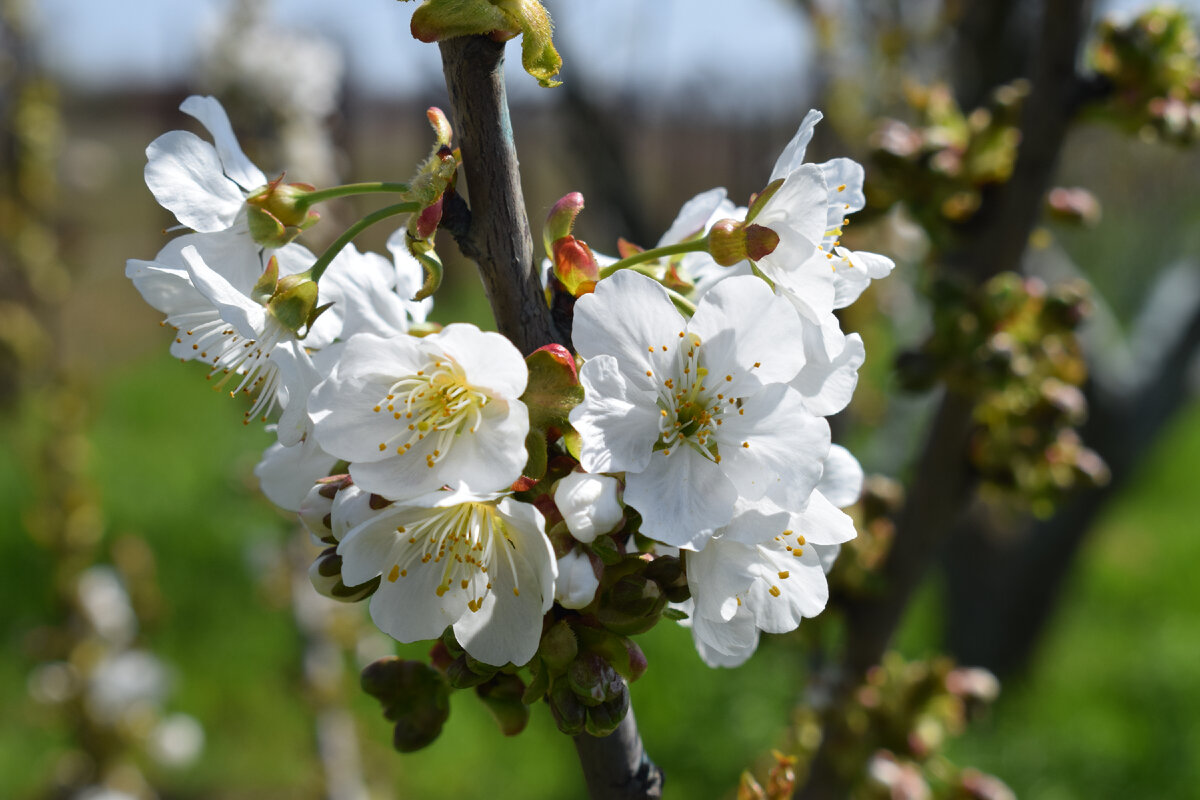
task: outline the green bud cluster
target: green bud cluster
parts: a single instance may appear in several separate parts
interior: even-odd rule
[[[1180,144],[1191,144],[1200,136],[1200,41],[1187,14],[1179,8],[1159,7],[1148,9],[1132,20],[1121,22],[1111,18],[1101,22],[1089,60],[1091,67],[1109,84],[1104,101],[1097,109],[1098,115],[1132,133],[1137,133],[1148,139],[1159,139]]]
[[[946,247],[956,226],[972,218],[982,203],[982,192],[988,186],[1006,182],[1012,174],[1019,141],[1018,125],[1021,105],[1030,88],[1023,80],[996,88],[986,104],[967,114],[959,107],[946,83],[908,89],[906,99],[918,121],[913,125],[897,120],[886,120],[872,136],[872,182],[868,187],[868,204],[881,210],[901,201],[928,233],[935,247]]]
[[[1040,281],[1005,272],[975,291],[943,278],[934,286],[934,332],[920,350],[901,354],[898,365],[902,382],[908,390],[925,390],[941,379],[954,391],[977,398],[969,458],[980,476],[985,497],[1023,503],[1038,515],[1049,514],[1064,492],[1078,485],[1098,485],[1107,479],[1107,470],[1100,457],[1083,445],[1075,428],[1086,418],[1086,401],[1080,388],[1086,377],[1086,367],[1075,332],[1087,312],[1086,287],[1072,283],[1049,289]]]
[[[260,245],[270,248],[279,248],[294,240],[299,234],[319,221],[319,213],[309,209],[302,199],[316,188],[304,183],[283,183],[283,175],[249,195],[246,199],[247,220],[252,238]]]
[[[443,676],[436,670],[423,663],[394,657],[385,657],[370,664],[362,671],[361,682],[363,690],[381,702],[385,718],[394,724],[393,744],[399,752],[411,752],[421,749],[436,740],[449,714],[449,687]]]
[[[1012,798],[1012,793],[997,780],[974,769],[957,767],[943,752],[948,741],[964,731],[967,722],[996,698],[1000,684],[986,670],[957,668],[949,658],[908,662],[893,651],[867,673],[865,680],[856,690],[843,715],[833,721],[829,730],[821,732],[818,713],[811,709],[802,710],[793,730],[794,748],[802,763],[811,758],[823,735],[828,737],[847,776],[856,776],[849,796],[865,798],[893,798],[885,777],[868,769],[869,763],[881,759],[894,763],[899,769],[887,771],[907,774],[908,786],[923,782],[929,790],[926,796],[933,798]],[[787,797],[782,792],[761,797]]]

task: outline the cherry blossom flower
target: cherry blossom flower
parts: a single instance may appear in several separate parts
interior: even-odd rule
[[[384,508],[349,531],[336,549],[342,560],[342,578],[347,585],[361,585],[381,575],[382,579],[369,604],[372,618],[382,631],[402,642],[437,638],[450,625],[457,639],[471,656],[490,665],[524,664],[534,656],[541,636],[542,618],[553,604],[557,567],[540,512],[534,506],[494,494],[476,494],[461,486],[454,490],[440,490]]]
[[[796,629],[803,618],[814,617],[823,610],[828,598],[827,574],[842,544],[856,536],[852,519],[838,508],[856,502],[862,486],[862,472],[856,460],[844,448],[832,446],[821,482],[802,511],[790,512],[764,499],[756,502],[739,501],[734,517],[701,551],[686,554],[691,600],[681,606],[690,616],[693,639],[702,658],[711,666],[738,666],[756,650],[760,632],[783,633]]]
[[[385,338],[364,332],[350,338],[332,374],[314,389],[308,404],[317,441],[325,452],[351,462],[350,473],[362,488],[396,500],[461,482],[478,492],[504,489],[519,477],[527,459],[524,442],[529,429],[528,410],[520,400],[529,374],[520,353],[505,337],[459,322],[426,337],[396,336]]]
[[[801,507],[818,480],[830,440],[827,422],[807,412],[802,395],[787,384],[804,365],[800,323],[790,303],[775,296],[763,282],[749,277],[727,279],[704,296],[690,321],[678,314],[662,286],[636,272],[622,271],[600,282],[594,293],[582,297],[575,306],[574,342],[585,361],[580,373],[585,399],[569,415],[582,440],[581,464],[588,473],[625,472],[625,502],[643,514],[642,532],[666,544],[700,548],[711,533],[729,522],[739,496],[752,500],[768,495],[786,507]]]

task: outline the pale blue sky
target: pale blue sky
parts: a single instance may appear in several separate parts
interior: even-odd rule
[[[545,0],[557,23],[557,37],[569,58],[564,76],[569,77],[574,62],[599,89],[635,86],[652,100],[697,95],[693,89],[760,108],[795,104],[797,82],[803,82],[811,46],[808,28],[795,3],[778,0]],[[58,74],[81,84],[103,87],[185,79],[194,61],[200,32],[216,25],[229,0],[122,0],[118,3],[93,0],[34,0],[45,62]],[[291,26],[322,32],[345,45],[351,80],[372,93],[407,94],[424,85],[440,85],[440,66],[435,47],[411,40],[407,24],[414,4],[387,0],[273,0],[273,16]],[[536,92],[529,80],[510,81],[510,91],[517,95]],[[1135,8],[1147,4],[1145,0],[1109,0],[1106,7]],[[1200,0],[1185,0],[1184,5],[1200,8]]]

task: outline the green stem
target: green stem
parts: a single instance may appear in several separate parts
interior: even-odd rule
[[[648,249],[613,263],[601,269],[600,274],[601,279],[608,277],[622,269],[664,257],[693,252],[707,252],[709,243],[708,236],[672,245]]]
[[[326,249],[309,270],[309,274],[312,280],[317,281],[338,253],[362,231],[368,227],[387,218],[401,214],[417,212],[421,210],[421,204],[416,202],[409,202],[391,205],[378,210],[362,218],[349,227]]]
[[[390,192],[397,193],[409,192],[410,188],[407,184],[391,182],[361,182],[336,186],[315,190],[304,195],[296,200],[296,206],[302,210],[318,202],[334,198],[359,194]]]
[[[669,297],[677,308],[688,317],[694,315],[696,308],[695,304],[693,303],[677,291],[665,286],[664,287]]]

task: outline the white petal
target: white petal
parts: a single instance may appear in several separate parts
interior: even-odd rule
[[[791,380],[804,363],[804,350],[797,346],[804,336],[801,321],[794,308],[786,299],[776,296],[763,281],[753,277],[733,277],[721,282],[704,296],[687,328],[701,337],[705,367],[710,371],[706,383],[719,386],[730,396],[744,396],[761,388],[764,384]]]
[[[840,445],[832,445],[824,464],[823,473],[817,488],[835,507],[844,508],[857,503],[862,491],[864,476],[861,465],[850,452]]]
[[[656,391],[659,381],[645,374],[648,370],[657,375],[673,375],[676,363],[674,348],[686,326],[683,318],[674,307],[662,286],[653,280],[630,270],[623,270],[598,282],[595,291],[580,298],[574,308],[573,342],[580,355],[589,360],[603,354],[614,356],[623,375],[636,387]]]
[[[180,106],[181,110],[197,119],[211,133],[225,175],[236,183],[247,193],[264,185],[268,182],[265,176],[245,155],[241,149],[225,111],[219,102],[214,97],[193,95],[187,98]]]
[[[198,137],[186,131],[170,131],[154,140],[146,150],[148,161],[144,171],[145,181],[159,203],[174,214],[180,223],[199,232],[215,232],[230,228],[244,202],[244,196],[237,184],[225,176],[216,150]]]
[[[277,506],[287,511],[297,511],[316,480],[327,476],[338,460],[320,449],[314,441],[287,447],[278,442],[268,447],[254,471],[259,480],[261,489],[268,499]]]
[[[684,547],[701,547],[714,530],[726,524],[732,515],[737,494],[733,485],[719,466],[682,443],[665,456],[662,451],[655,452],[645,470],[637,473],[626,472],[625,502],[643,515],[641,530],[645,535],[669,545]]]
[[[612,532],[623,519],[623,510],[619,498],[619,481],[613,477],[573,471],[557,482],[553,494],[554,502],[573,537],[582,543],[590,543],[599,535]]]
[[[802,557],[797,558],[780,547],[759,546],[757,550],[760,560],[755,569],[755,579],[751,585],[746,602],[753,613],[756,627],[768,633],[784,633],[795,629],[803,618],[816,616],[823,610],[828,600],[828,585],[819,559],[814,548],[804,547]]]
[[[822,113],[814,109],[809,111],[801,123],[797,132],[785,147],[778,159],[769,178],[768,183],[772,182],[793,172],[801,166],[805,156],[807,147],[812,138],[815,126],[823,117]]]
[[[837,545],[855,538],[856,532],[853,521],[849,516],[839,509],[818,490],[814,490],[803,510],[793,514],[788,527],[797,534],[803,535],[808,542],[817,545]]]
[[[808,413],[798,392],[785,385],[774,384],[743,401],[739,414],[724,414],[724,423],[718,430],[721,465],[746,499],[753,499],[767,495],[789,508],[801,507],[821,477],[821,464],[829,451],[830,435],[827,421]]]
[[[723,205],[727,195],[725,187],[718,187],[699,194],[687,201],[682,207],[671,225],[658,242],[658,247],[679,243],[705,231],[713,216]]]
[[[428,342],[434,343],[463,367],[468,381],[473,385],[489,389],[501,396],[517,398],[525,391],[528,379],[528,369],[518,349],[505,337],[498,333],[481,331],[474,325],[467,323],[455,323],[446,326],[443,330],[425,338]]]
[[[805,351],[809,356],[808,361],[791,384],[804,397],[806,408],[816,416],[828,416],[843,410],[850,401],[857,384],[858,371],[865,359],[865,349],[861,338],[857,333],[844,337],[844,345],[840,354],[832,361],[827,358],[820,332],[815,325],[807,325],[805,339]]]
[[[582,439],[581,465],[590,473],[629,471],[640,472],[649,462],[653,446],[659,435],[659,410],[651,393],[631,386],[624,378],[614,357],[600,354],[585,362],[580,371],[580,380],[585,392],[583,401],[569,412],[569,420]]]
[[[594,599],[600,585],[589,557],[583,548],[576,547],[558,560],[558,576],[555,587],[555,600],[565,608],[579,609],[589,605]]]
[[[265,309],[240,292],[222,276],[210,268],[203,260],[194,246],[187,246],[181,252],[194,285],[217,309],[221,317],[235,327],[241,336],[249,340],[257,339],[262,333],[265,322]]]

